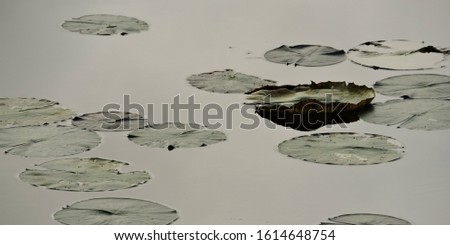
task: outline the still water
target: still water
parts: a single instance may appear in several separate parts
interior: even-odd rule
[[[447,30],[450,2],[442,0],[431,3],[423,1],[330,1],[208,0],[178,1],[156,0],[151,1],[89,0],[78,1],[44,0],[38,1],[0,0],[0,97],[34,97],[54,100],[80,114],[99,111],[109,103],[124,104],[124,96],[128,95],[132,103],[143,105],[154,104],[154,121],[162,120],[162,104],[172,103],[177,95],[183,103],[192,95],[202,108],[209,103],[216,103],[226,110],[232,104],[242,104],[245,95],[231,95],[205,92],[189,86],[185,78],[193,74],[228,69],[277,81],[281,84],[295,84],[313,81],[345,81],[370,86],[376,81],[390,76],[417,73],[434,73],[450,75],[449,68],[415,72],[375,70],[356,65],[348,60],[336,65],[312,68],[287,66],[264,61],[263,53],[281,45],[318,44],[346,50],[366,41],[385,39],[405,39],[423,41],[435,46],[450,47],[450,35]],[[145,170],[152,174],[151,182],[131,189],[97,193],[84,193],[55,191],[34,187],[19,180],[18,175],[27,168],[52,159],[26,158],[0,154],[0,224],[59,224],[51,218],[53,213],[74,202],[97,197],[124,197],[151,200],[178,210],[181,218],[173,224],[317,224],[329,217],[350,213],[377,213],[395,216],[417,224],[450,224],[450,150],[450,131],[416,131],[359,122],[318,129],[314,132],[366,132],[394,137],[406,146],[404,158],[393,162],[369,166],[338,166],[315,164],[286,157],[278,152],[277,145],[284,140],[311,133],[297,131],[279,126],[269,129],[262,118],[257,128],[249,130],[239,128],[239,124],[249,122],[235,109],[229,118],[217,121],[224,124],[231,120],[232,127],[220,127],[228,136],[228,141],[202,148],[166,150],[138,146],[128,140],[125,133],[101,133],[102,145],[75,157],[102,157],[131,163],[122,171]],[[89,14],[115,14],[133,17],[149,22],[150,30],[125,36],[92,36],[69,32],[59,27],[64,20]],[[198,110],[195,115],[196,123],[202,123],[202,113]],[[390,99],[378,94],[374,102]]]

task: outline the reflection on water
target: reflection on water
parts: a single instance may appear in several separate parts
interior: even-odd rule
[[[358,112],[336,113],[320,113],[314,112],[299,114],[301,113],[291,113],[284,109],[282,109],[278,106],[273,107],[269,108],[265,107],[257,106],[255,111],[258,115],[271,121],[279,125],[291,128],[302,131],[313,131],[327,125],[339,124],[355,122],[359,120]]]

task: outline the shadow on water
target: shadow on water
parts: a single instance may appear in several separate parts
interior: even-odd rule
[[[342,112],[325,112],[309,111],[305,113],[298,113],[292,112],[285,107],[281,106],[257,106],[255,110],[256,113],[263,118],[267,119],[276,124],[286,127],[301,131],[313,131],[318,129],[327,125],[351,123],[360,120],[358,111]]]

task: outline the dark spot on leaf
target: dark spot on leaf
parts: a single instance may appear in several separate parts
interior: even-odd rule
[[[417,50],[416,52],[425,53],[446,53],[441,50],[433,46],[427,46]]]
[[[345,55],[345,51],[343,50],[337,50],[332,52],[326,53],[326,55],[335,56],[340,56]]]
[[[374,46],[379,47],[383,45],[377,42],[369,41],[364,43],[361,45]]]

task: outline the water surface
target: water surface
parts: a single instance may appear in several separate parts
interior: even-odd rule
[[[425,41],[429,44],[450,47],[448,1],[435,1],[431,4],[424,1],[271,1],[267,0],[239,1],[198,0],[194,1],[139,1],[100,0],[67,1],[45,0],[37,1],[1,0],[0,8],[0,97],[35,97],[55,100],[81,114],[99,111],[108,103],[123,104],[123,95],[130,95],[132,103],[155,104],[155,122],[161,121],[161,104],[173,102],[173,98],[179,94],[181,102],[187,102],[189,96],[195,95],[195,101],[203,105],[214,102],[225,108],[230,104],[243,102],[244,96],[209,93],[189,86],[186,80],[189,75],[227,69],[278,81],[282,84],[308,83],[312,81],[347,81],[370,86],[376,81],[394,75],[418,73],[412,72],[373,70],[346,61],[332,66],[314,68],[286,66],[265,61],[262,57],[265,52],[281,45],[316,44],[347,50],[365,41],[396,38]],[[347,213],[377,213],[395,216],[417,224],[450,224],[450,160],[450,131],[424,132],[370,124],[360,121],[347,125],[318,129],[316,133],[353,131],[386,135],[396,138],[406,146],[406,155],[398,161],[370,166],[335,166],[310,163],[286,157],[277,151],[278,143],[296,136],[310,134],[278,126],[269,130],[263,123],[255,130],[240,130],[239,124],[249,121],[235,111],[232,119],[233,129],[220,128],[228,135],[228,141],[202,148],[169,151],[138,146],[127,140],[125,132],[101,133],[102,143],[99,147],[74,157],[100,157],[132,163],[126,170],[147,170],[153,177],[149,183],[132,189],[98,193],[82,193],[54,191],[34,187],[19,180],[18,175],[27,168],[52,159],[26,158],[0,154],[0,224],[59,224],[50,216],[62,207],[81,200],[97,197],[125,197],[151,200],[178,210],[181,218],[174,224],[317,224],[329,217]],[[123,36],[92,36],[69,32],[59,27],[64,20],[88,14],[116,14],[134,17],[149,23],[149,31]],[[430,72],[449,75],[449,67],[419,73]],[[378,94],[375,102],[389,99]],[[201,113],[197,113],[195,119],[202,124]]]

